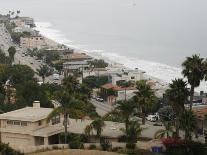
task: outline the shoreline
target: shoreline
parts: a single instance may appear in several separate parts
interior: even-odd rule
[[[130,69],[135,69],[136,67],[132,67],[131,65],[135,66],[139,66],[138,68],[146,72],[145,74],[148,79],[152,79],[162,84],[167,85],[174,79],[177,78],[183,78],[182,74],[181,73],[182,68],[171,66],[157,62],[153,62],[145,60],[137,60],[134,58],[129,58],[125,56],[117,55],[119,54],[115,53],[106,52],[102,50],[98,50],[88,51],[72,45],[72,41],[68,40],[61,31],[57,30],[53,27],[51,23],[47,22],[35,22],[36,28],[35,26],[35,30],[38,30],[40,34],[49,40],[55,43],[60,45],[64,45],[69,48],[74,49],[75,52],[85,53],[90,56],[97,59],[102,59],[109,63],[110,64],[119,64],[123,66],[123,68]],[[194,89],[198,92],[203,91],[207,91],[207,82],[202,81],[200,87]],[[162,78],[158,77],[160,76],[164,77]],[[43,26],[46,25],[45,27]],[[45,30],[46,32],[43,31]],[[67,42],[69,43],[64,43]]]

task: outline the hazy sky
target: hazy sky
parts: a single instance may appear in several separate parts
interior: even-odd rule
[[[92,49],[101,49],[114,52],[125,56],[159,62],[172,65],[179,65],[186,55],[188,56],[195,52],[199,53],[203,56],[207,56],[207,0],[0,0],[0,10],[5,13],[10,9],[18,9],[22,10],[23,14],[33,16],[36,20],[41,21],[50,22],[59,29],[63,31],[68,38],[74,41],[74,44],[82,45],[82,47]]]

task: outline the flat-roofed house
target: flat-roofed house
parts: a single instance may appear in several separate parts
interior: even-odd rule
[[[46,41],[44,37],[40,35],[33,35],[29,37],[21,37],[20,40],[20,46],[24,48],[28,48],[31,49],[36,48],[40,49],[48,47],[47,46],[47,45]]]
[[[87,70],[89,67],[89,65],[87,61],[69,61],[64,63],[63,64],[63,70],[65,75],[67,75],[74,72],[75,71],[79,71],[81,72]]]

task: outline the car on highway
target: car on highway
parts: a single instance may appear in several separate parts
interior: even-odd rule
[[[56,73],[54,73],[53,76],[53,80],[59,80],[60,79],[60,75]]]
[[[159,120],[159,114],[157,113],[153,114],[152,116],[152,114],[147,116],[146,119],[147,120],[153,122],[155,122]]]
[[[99,98],[101,97],[96,97],[96,101],[103,102],[105,100],[101,98]]]

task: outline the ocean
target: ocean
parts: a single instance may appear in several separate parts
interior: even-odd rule
[[[207,1],[203,0],[196,1],[192,0],[173,0],[169,1],[163,0],[5,0],[0,0],[0,13],[7,13],[11,10],[21,10],[21,16],[30,16],[34,18],[38,29],[40,33],[56,41],[67,45],[73,47],[84,50],[91,55],[124,64],[128,68],[139,68],[146,71],[146,73],[162,80],[169,83],[172,79],[182,77],[181,72],[182,69],[180,65],[184,61],[186,56],[190,56],[195,53],[199,54],[203,57],[207,57],[207,30],[207,9],[206,11]],[[207,90],[207,83],[202,83],[198,90]]]

